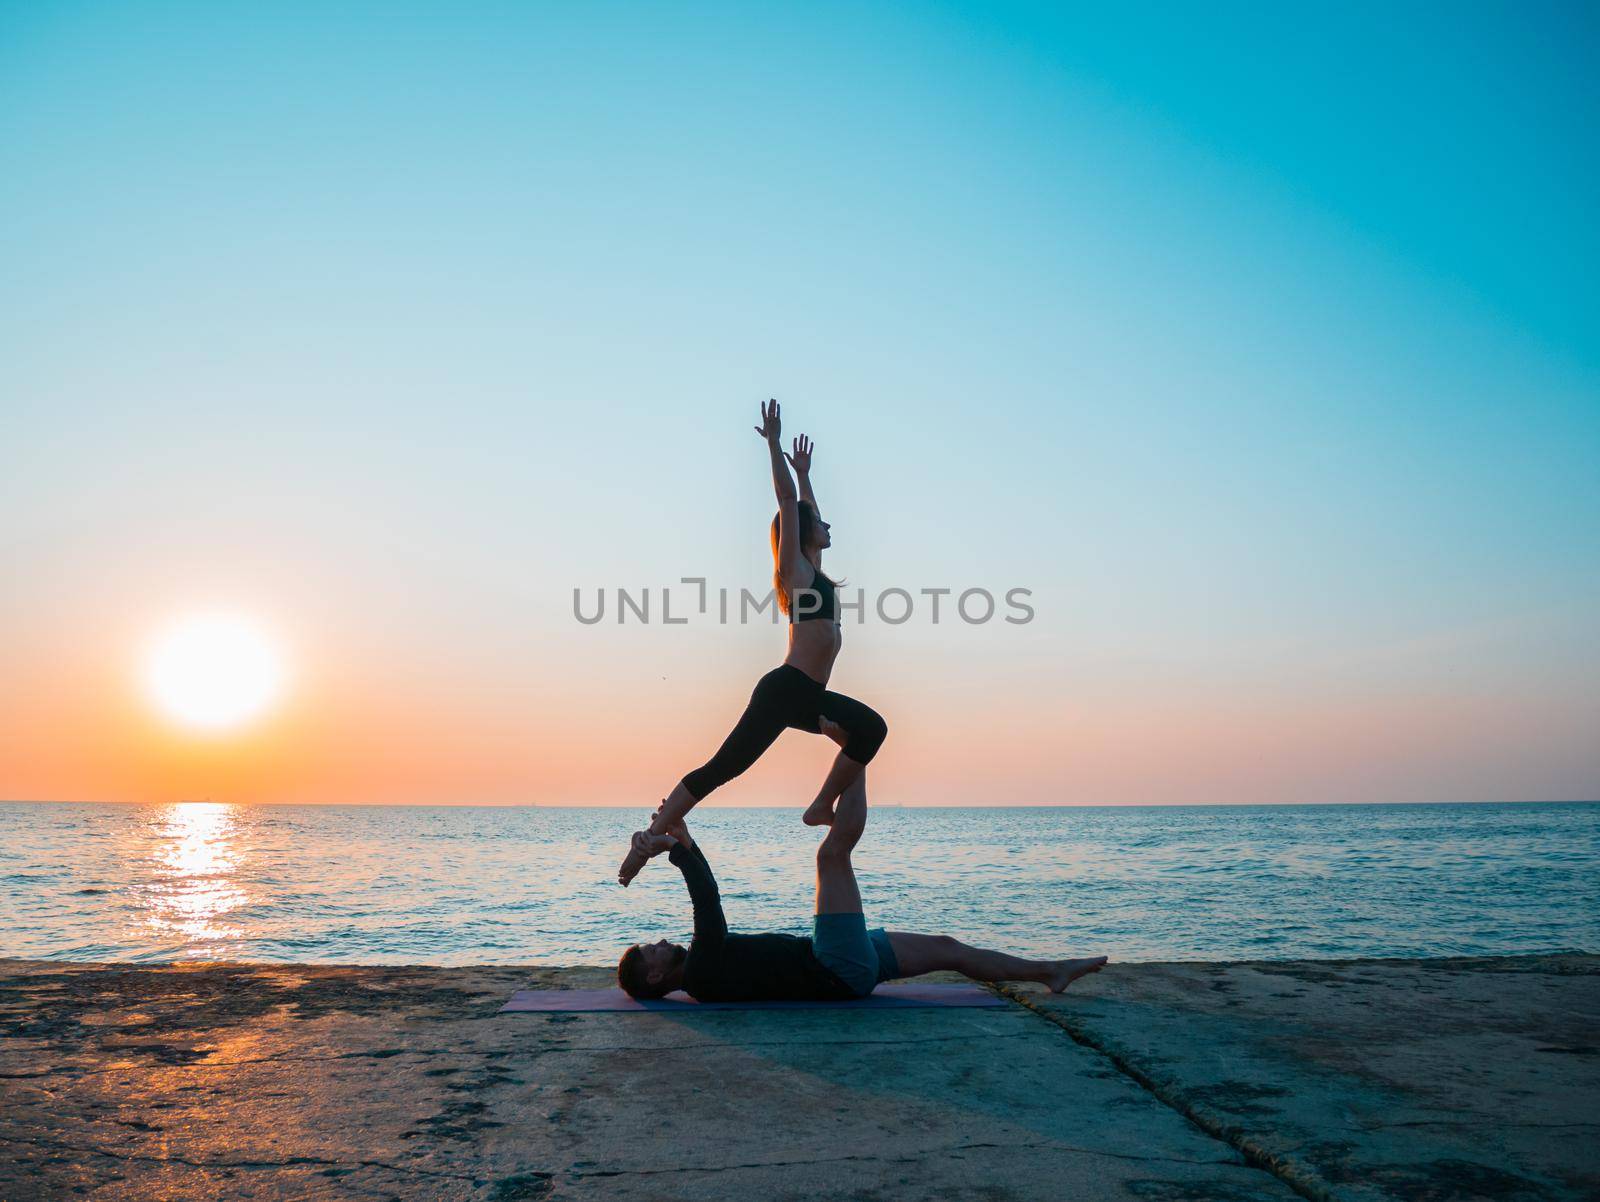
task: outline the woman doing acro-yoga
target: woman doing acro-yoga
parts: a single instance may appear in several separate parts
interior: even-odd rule
[[[755,428],[768,445],[778,509],[771,529],[775,590],[779,607],[789,618],[789,649],[782,664],[758,680],[744,713],[711,760],[683,777],[658,810],[648,831],[662,836],[712,791],[746,771],[788,727],[820,734],[822,718],[844,731],[846,738],[816,796],[801,818],[807,825],[830,825],[836,800],[859,777],[884,740],[888,728],[880,715],[864,703],[825,688],[842,643],[836,583],[821,570],[821,552],[831,545],[830,528],[820,515],[809,477],[812,443],[803,435],[794,440],[792,455],[782,452],[780,406],[773,399],[761,408],[762,424]],[[627,886],[649,858],[633,845],[619,870],[619,883]],[[799,484],[789,475],[792,464]]]

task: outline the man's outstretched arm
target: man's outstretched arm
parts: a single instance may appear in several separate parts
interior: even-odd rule
[[[727,927],[720,901],[720,894],[709,865],[698,846],[680,841],[675,841],[669,852],[669,858],[683,874],[692,901],[694,917],[694,943],[697,949],[714,950],[720,947],[727,933]]]

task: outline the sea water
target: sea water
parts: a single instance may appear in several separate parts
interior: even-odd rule
[[[869,921],[893,929],[939,932],[1028,955],[1109,954],[1121,960],[1421,956],[1600,950],[1600,803],[1542,804],[874,809],[855,860]],[[682,879],[665,857],[652,862],[628,890],[614,884],[629,834],[649,817],[643,809],[518,807],[278,806],[0,803],[0,956],[144,962],[208,959],[340,963],[610,963],[628,943],[648,937],[687,938],[691,918]],[[808,931],[818,831],[801,825],[798,810],[706,806],[694,812],[692,826],[719,879],[728,921],[736,930]]]

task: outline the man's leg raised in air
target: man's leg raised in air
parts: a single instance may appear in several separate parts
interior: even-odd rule
[[[1058,993],[1079,977],[1098,971],[1108,960],[1107,956],[1060,960],[1031,960],[966,944],[948,936],[889,931],[887,935],[894,950],[901,978],[939,971],[956,971],[981,982],[1035,981]],[[839,794],[830,831],[818,847],[816,914],[861,912],[862,904],[850,857],[864,830],[867,808],[864,770]],[[840,725],[823,717],[820,731],[842,745],[848,734]]]
[[[1058,960],[1030,960],[966,944],[949,936],[889,931],[887,935],[896,956],[901,977],[912,977],[936,971],[955,971],[983,982],[1030,981],[1044,985],[1052,992],[1062,992],[1073,980],[1098,970],[1108,961],[1106,956]]]
[[[820,914],[861,913],[863,909],[850,855],[864,831],[867,809],[865,772],[855,778],[837,799],[833,823],[817,851],[817,884],[815,913]]]

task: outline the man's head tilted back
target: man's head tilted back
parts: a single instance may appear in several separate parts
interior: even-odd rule
[[[687,949],[664,940],[651,944],[638,944],[626,950],[619,961],[617,972],[619,986],[632,997],[639,1000],[649,1000],[661,998],[680,984],[678,971],[687,957]]]

